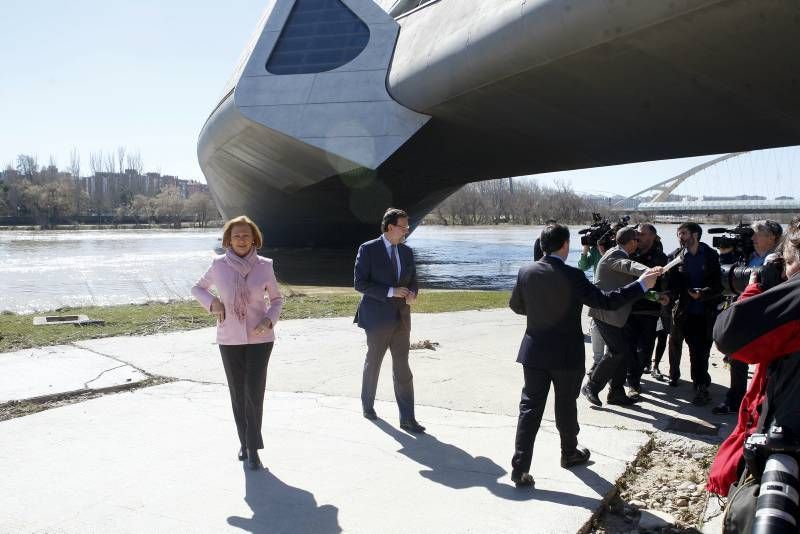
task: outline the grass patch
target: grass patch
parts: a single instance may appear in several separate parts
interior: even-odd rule
[[[124,335],[146,335],[215,326],[213,318],[194,301],[177,301],[166,303],[154,303],[99,307],[61,308],[55,312],[18,315],[6,313],[0,314],[0,353],[27,348],[68,343],[81,340]],[[345,317],[354,315],[360,295],[351,291],[342,293],[296,294],[286,296],[281,319]],[[510,292],[484,291],[423,291],[413,309],[418,313],[433,313],[507,307]],[[91,318],[105,321],[104,325],[75,326],[71,325],[43,326],[33,326],[33,315],[84,314]]]

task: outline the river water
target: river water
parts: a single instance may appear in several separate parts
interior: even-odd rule
[[[220,235],[220,229],[205,230],[88,230],[66,231],[0,231],[0,309],[20,313],[49,310],[64,306],[105,305],[188,298],[192,286],[209,265]],[[532,259],[532,244],[542,227],[514,226],[466,227],[421,226],[410,236],[408,243],[415,251],[421,287],[435,288],[507,290],[512,288],[519,267]],[[285,250],[267,249],[261,254],[274,258],[278,280],[291,285],[351,285],[354,251]],[[668,252],[676,247],[675,225],[656,225]],[[577,227],[573,227],[572,247],[568,263],[576,265],[580,250]]]

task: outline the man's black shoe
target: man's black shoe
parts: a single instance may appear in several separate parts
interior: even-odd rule
[[[696,391],[695,396],[691,403],[697,406],[702,406],[707,404],[711,401],[711,397],[707,390],[707,386],[699,386]]]
[[[415,420],[411,420],[409,421],[405,421],[400,423],[400,428],[409,432],[414,433],[424,433],[426,429],[425,427],[421,425]]]
[[[535,482],[533,478],[529,473],[525,473],[517,474],[512,472],[511,479],[517,487],[534,486]]]
[[[651,374],[651,368],[648,364],[648,366],[646,366],[642,369],[642,373],[645,374]]]
[[[675,378],[671,378],[668,383],[669,386],[673,387],[677,387],[679,384],[679,379]]]
[[[363,411],[363,415],[366,419],[371,420],[376,420],[378,417],[376,411],[373,409],[366,409]]]
[[[581,393],[588,401],[596,406],[602,406],[602,403],[597,394],[593,392],[588,382],[581,389]]]
[[[609,395],[606,400],[607,404],[612,405],[628,406],[636,404],[636,400],[624,394]]]
[[[735,410],[725,402],[724,402],[716,406],[711,410],[712,414],[717,415],[726,415],[736,413],[736,410]]]
[[[569,468],[569,467],[586,463],[590,457],[590,451],[584,447],[580,446],[577,446],[575,451],[568,454],[562,453],[560,463],[562,468]]]

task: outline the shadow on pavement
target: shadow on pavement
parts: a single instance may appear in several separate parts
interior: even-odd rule
[[[286,484],[266,470],[252,471],[243,466],[245,479],[245,501],[252,510],[253,514],[251,518],[232,516],[227,519],[229,525],[253,533],[278,533],[313,532],[319,534],[337,534],[342,531],[338,523],[338,508],[331,505],[318,506],[312,493]]]
[[[666,383],[654,380],[643,380],[644,392],[639,403],[628,407],[610,406],[606,404],[599,408],[593,406],[592,409],[612,413],[622,417],[650,424],[656,429],[673,433],[692,435],[694,438],[709,444],[715,444],[731,430],[730,422],[735,423],[735,417],[712,415],[711,410],[715,403],[713,399],[724,398],[726,388],[713,383],[709,388],[712,398],[711,402],[702,406],[696,406],[691,403],[694,393],[691,382],[681,380],[678,387],[670,387]],[[662,410],[674,412],[670,415],[648,409],[648,405]]]
[[[506,475],[506,471],[489,458],[479,456],[475,457],[454,445],[442,442],[430,434],[410,435],[379,419],[373,422],[376,426],[398,442],[402,447],[399,452],[410,459],[429,468],[420,472],[421,476],[431,481],[455,489],[464,489],[472,487],[483,487],[499,498],[516,501],[526,501],[531,500],[546,501],[594,510],[600,505],[600,497],[587,497],[565,492],[532,488],[517,488],[511,483],[501,483],[498,479]],[[613,487],[612,483],[602,478],[585,466],[569,470],[600,496],[606,495]]]

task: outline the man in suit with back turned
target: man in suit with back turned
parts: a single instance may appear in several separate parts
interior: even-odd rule
[[[412,249],[403,243],[410,230],[408,215],[400,209],[390,208],[384,214],[381,225],[382,235],[359,246],[354,268],[354,288],[362,294],[354,322],[366,331],[367,351],[363,372],[361,397],[364,417],[370,420],[377,419],[374,402],[381,364],[386,351],[390,350],[392,356],[394,389],[400,415],[400,427],[408,432],[423,433],[426,429],[415,420],[413,378],[409,365],[410,331],[410,305],[415,302],[418,289]]]
[[[661,271],[660,267],[648,270],[632,283],[613,291],[602,291],[589,282],[582,271],[565,264],[569,251],[569,229],[556,223],[542,230],[540,240],[545,256],[537,262],[523,266],[520,270],[509,304],[514,312],[527,316],[527,326],[516,360],[523,365],[524,377],[511,477],[517,486],[532,486],[535,479],[529,474],[535,437],[539,429],[551,383],[555,394],[555,418],[561,441],[561,466],[566,468],[587,462],[591,454],[587,449],[578,445],[577,438],[579,431],[576,402],[585,370],[585,352],[581,321],[581,313],[583,304],[595,308],[615,309],[641,298],[647,289],[653,286]]]

